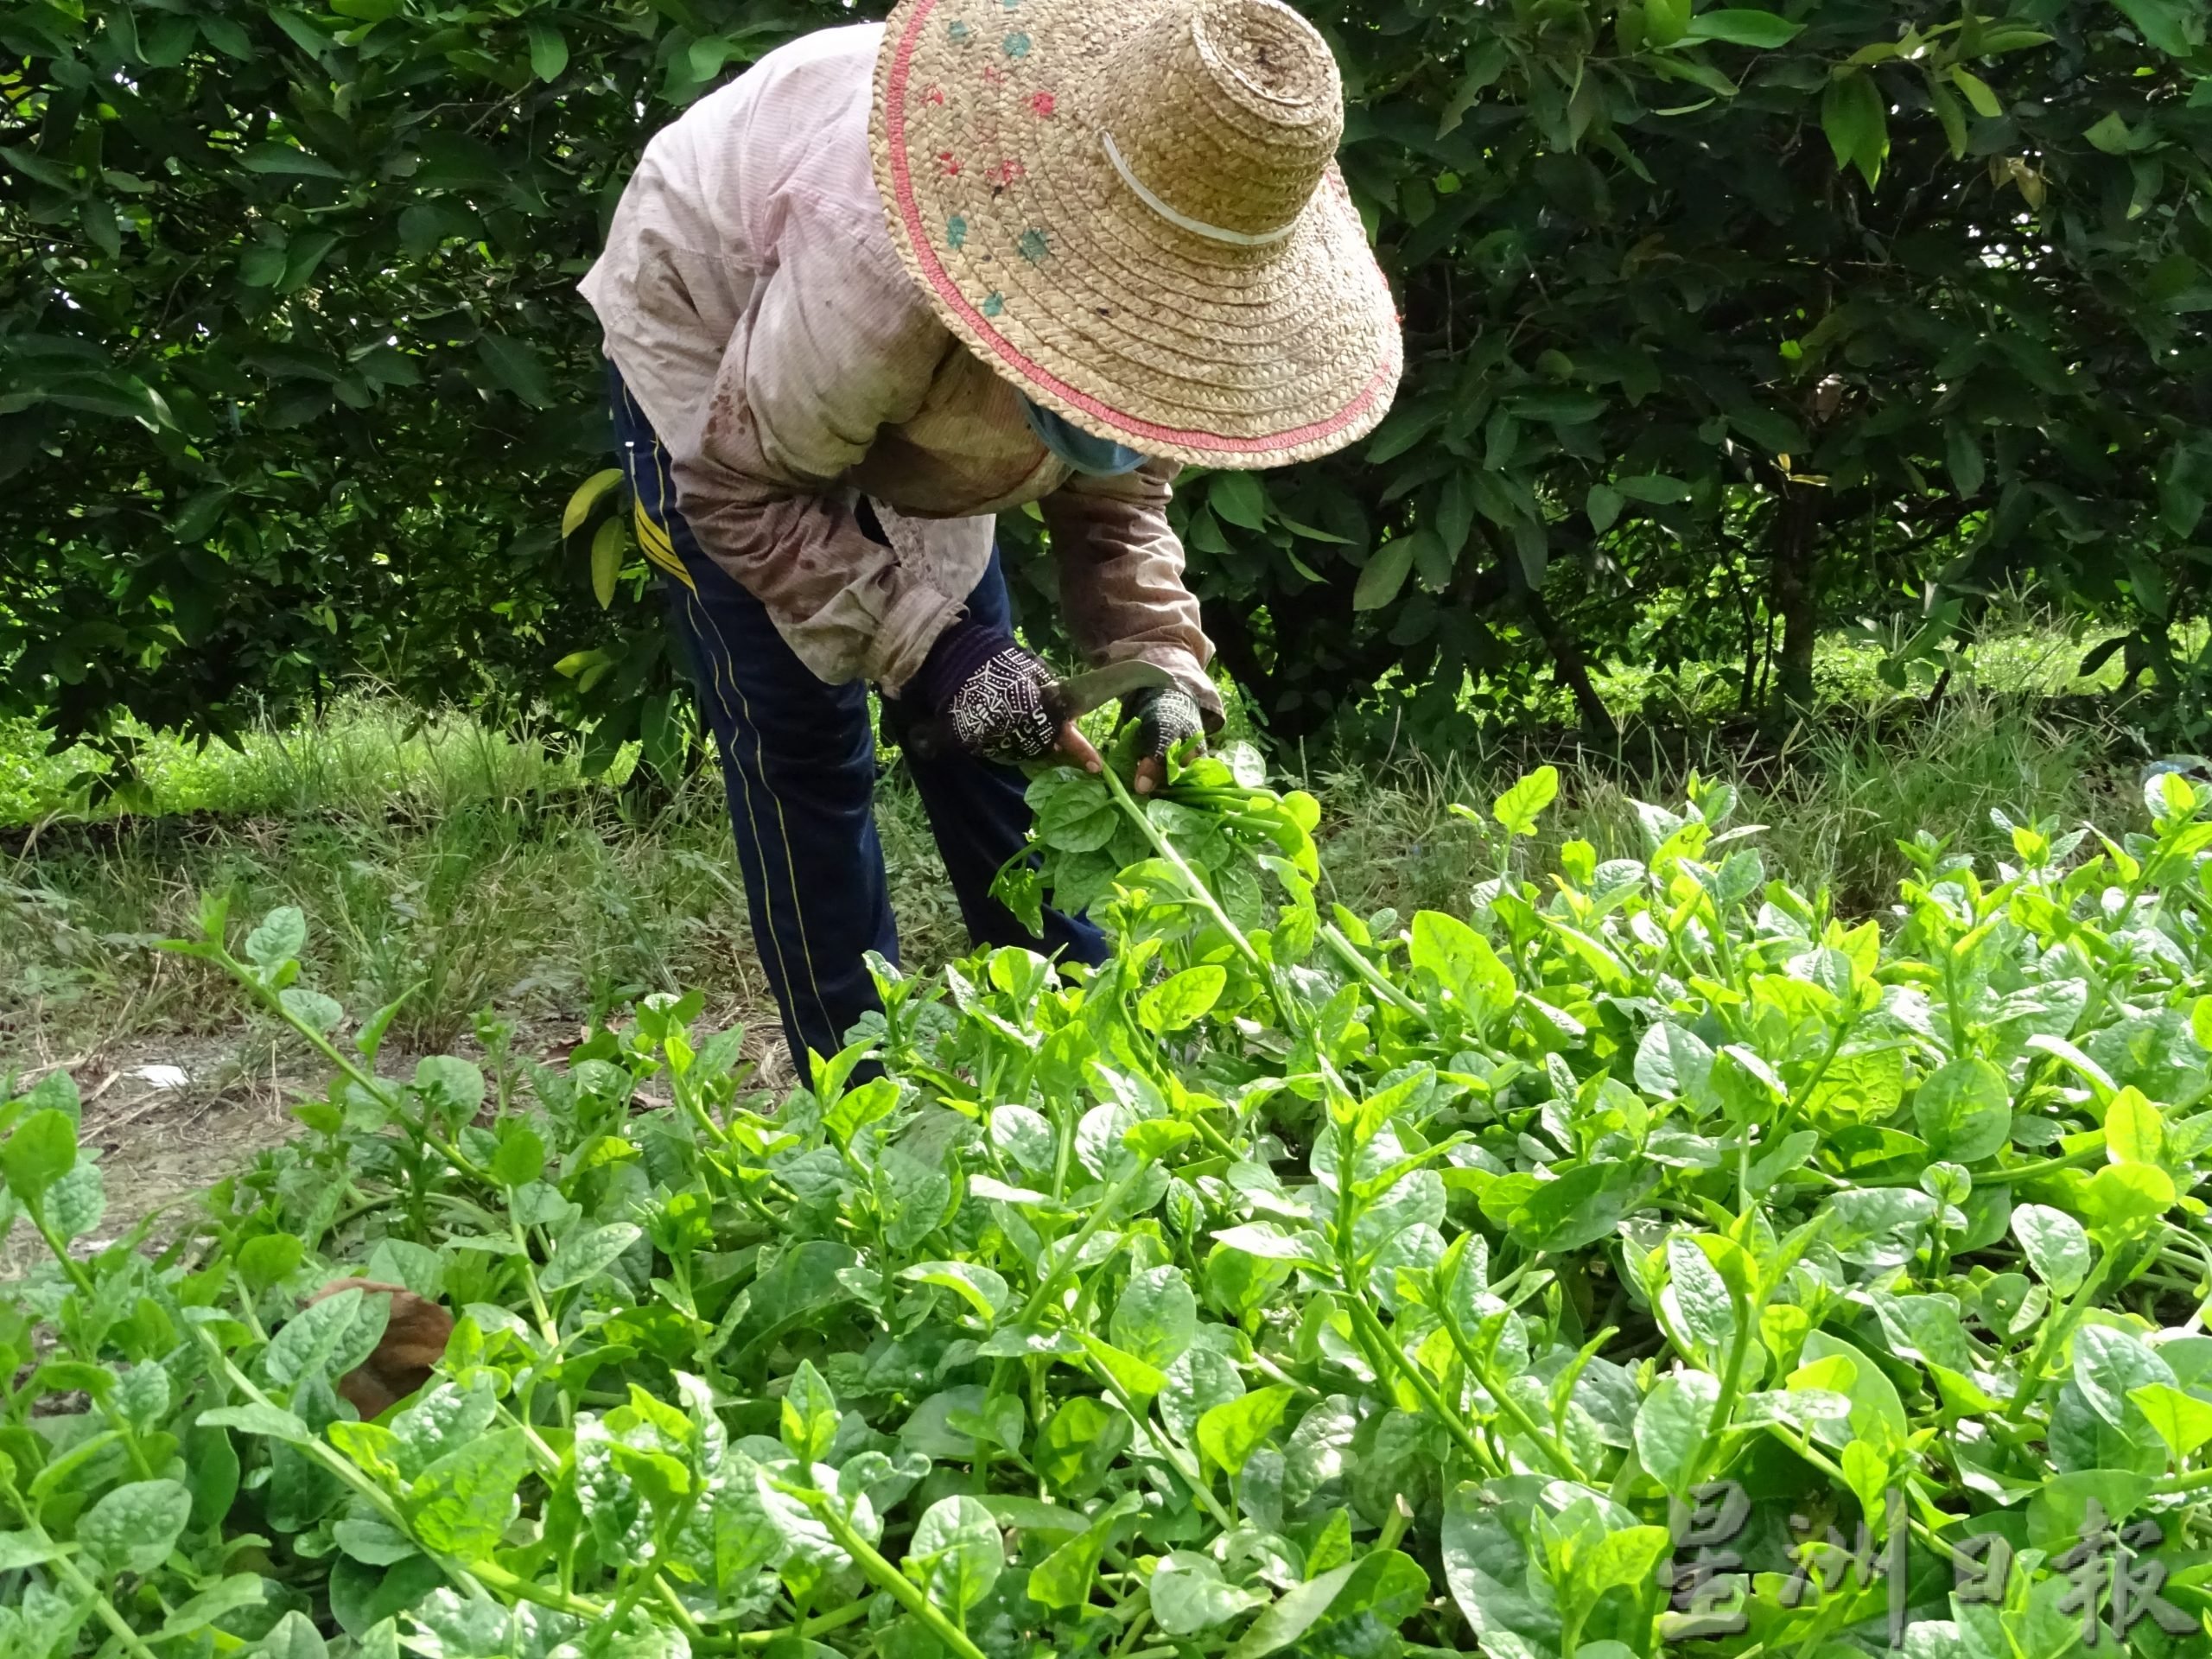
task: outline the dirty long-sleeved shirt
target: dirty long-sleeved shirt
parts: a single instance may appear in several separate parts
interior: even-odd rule
[[[670,452],[680,505],[706,550],[766,606],[782,635],[813,673],[834,683],[865,677],[896,692],[918,667],[988,564],[996,512],[1037,501],[1058,554],[1064,624],[1088,662],[1147,659],[1177,675],[1213,714],[1219,705],[1203,669],[1211,653],[1165,512],[1175,466],[1160,461],[1115,478],[1076,474],[1031,432],[1017,391],[944,328],[894,251],[872,173],[868,129],[880,24],[826,29],[779,48],[652,140],[615,212],[605,251],[581,286],[604,327],[607,351]],[[855,517],[860,495],[874,502],[889,547],[864,535]]]

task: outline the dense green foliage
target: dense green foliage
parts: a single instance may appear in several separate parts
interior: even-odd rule
[[[1587,660],[1738,660],[1745,708],[1805,696],[1816,630],[1863,615],[1900,623],[1898,666],[1937,655],[1990,585],[2028,577],[2129,630],[2128,661],[2171,692],[2190,683],[2183,626],[2202,609],[2198,521],[2212,476],[2200,313],[2212,296],[2203,9],[2188,0],[1787,0],[1776,10],[1694,9],[1690,0],[1364,1],[1307,7],[1337,41],[1352,100],[1344,162],[1406,310],[1410,366],[1399,413],[1358,453],[1286,475],[1194,480],[1180,510],[1223,657],[1277,737],[1305,736],[1392,667],[1419,731],[1486,710],[1521,707],[1553,673],[1601,721]],[[594,327],[572,288],[647,134],[734,65],[847,10],[804,0],[667,0],[655,5],[369,0],[260,7],[222,0],[18,0],[0,21],[0,470],[10,498],[0,563],[0,708],[98,734],[125,709],[152,724],[227,730],[257,699],[297,702],[364,669],[416,696],[512,703],[553,692],[570,719],[599,718],[600,753],[635,734],[672,762],[682,734],[652,607],[594,608],[592,565],[605,505],[563,537],[559,507],[604,447]],[[615,528],[599,541],[601,594],[644,583]]]
[[[1315,906],[1314,801],[1262,788],[1244,757],[1198,761],[1141,806],[1116,781],[1049,773],[1035,785],[1046,882],[1097,885],[1117,950],[1095,974],[999,950],[925,981],[881,975],[887,1013],[778,1109],[747,1086],[733,1033],[694,1039],[695,1003],[658,998],[550,1068],[424,1059],[404,1084],[374,1072],[390,1010],[358,1020],[299,980],[300,916],[274,912],[233,949],[221,906],[181,948],[234,974],[323,1057],[331,1088],[297,1109],[308,1135],[219,1186],[175,1244],[98,1243],[102,1181],[64,1073],[0,1109],[8,1217],[52,1247],[0,1310],[0,1654],[500,1656],[1377,1656],[1483,1651],[1502,1659],[1652,1659],[1702,1612],[1741,1614],[1702,1650],[1841,1659],[1903,1649],[1915,1659],[2063,1659],[2101,1624],[2146,1654],[2202,1652],[2212,1610],[2212,1270],[2198,1191],[2212,1167],[2212,938],[2204,925],[2211,804],[2176,777],[2152,785],[2153,830],[2119,841],[2014,824],[2010,861],[1982,870],[1921,837],[1889,937],[1769,876],[1727,787],[1699,785],[1681,810],[1644,807],[1645,856],[1610,861],[1573,842],[1541,883],[1519,867],[1557,781],[1539,772],[1477,816],[1497,870],[1467,915],[1360,916]],[[422,1393],[358,1420],[353,1367],[384,1364],[391,1289],[308,1297],[345,1274],[451,1306],[459,1320]]]

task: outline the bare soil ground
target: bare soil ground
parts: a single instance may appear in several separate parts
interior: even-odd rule
[[[87,1254],[105,1248],[149,1216],[158,1216],[152,1236],[166,1239],[189,1224],[198,1194],[300,1130],[291,1106],[321,1094],[328,1079],[307,1057],[248,1027],[212,1035],[143,1037],[111,1041],[87,1052],[17,1054],[20,1088],[59,1068],[71,1072],[84,1103],[80,1145],[99,1155],[107,1202],[103,1224],[76,1248]],[[793,1071],[772,1013],[734,1007],[706,1011],[701,1028],[714,1031],[741,1021],[748,1030],[745,1050],[761,1083],[779,1093],[792,1082]],[[578,1027],[546,1026],[516,1033],[513,1052],[521,1059],[558,1065],[583,1033]],[[19,1225],[0,1244],[0,1280],[19,1277],[45,1248],[27,1226]],[[378,1068],[385,1076],[406,1077],[419,1057],[385,1052]],[[467,1042],[454,1051],[481,1063],[483,1053]]]

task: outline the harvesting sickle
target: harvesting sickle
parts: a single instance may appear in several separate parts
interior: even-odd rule
[[[1156,664],[1138,660],[1091,671],[1045,683],[1039,690],[1040,705],[1053,733],[1117,700],[1128,707],[1144,694],[1173,691],[1178,685],[1174,677]],[[950,716],[937,716],[918,723],[903,738],[909,753],[925,760],[938,759],[962,746],[959,734]]]

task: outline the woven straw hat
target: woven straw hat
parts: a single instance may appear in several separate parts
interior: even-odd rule
[[[1370,431],[1387,410],[1401,373],[1402,347],[1393,300],[1332,158],[1343,126],[1342,81],[1325,40],[1277,0],[902,0],[889,20],[877,67],[872,138],[875,172],[895,245],[950,329],[1027,396],[1095,435],[1184,463],[1249,469],[1331,453]]]

